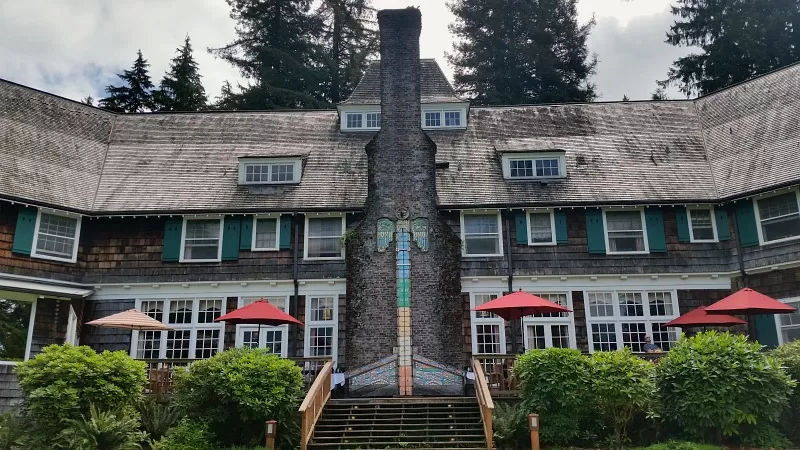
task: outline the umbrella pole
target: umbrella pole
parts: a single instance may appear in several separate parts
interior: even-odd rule
[[[257,348],[261,348],[260,344],[261,340],[261,323],[259,323],[258,328],[258,337]]]

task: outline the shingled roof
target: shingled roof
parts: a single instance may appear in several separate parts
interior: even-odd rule
[[[373,133],[341,133],[336,111],[218,112],[118,115],[0,80],[0,198],[95,214],[188,212],[349,210],[363,208],[367,192],[367,166],[364,148]],[[428,131],[438,146],[437,161],[450,164],[437,172],[439,202],[442,207],[465,208],[480,206],[560,206],[597,204],[718,202],[800,182],[800,65],[795,65],[694,101],[631,102],[471,108],[467,130]],[[566,155],[567,179],[546,183],[504,180],[501,168],[501,151],[562,149]],[[288,156],[303,156],[303,177],[298,185],[243,187],[237,184],[238,158],[248,156]]]
[[[436,61],[432,59],[421,59],[420,78],[421,101],[423,104],[465,102],[458,98],[452,86],[449,82]],[[380,61],[372,61],[361,80],[347,100],[340,104],[344,105],[380,105]]]

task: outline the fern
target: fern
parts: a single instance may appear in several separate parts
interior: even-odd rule
[[[61,431],[59,447],[74,450],[136,450],[141,449],[141,442],[146,439],[146,433],[138,430],[140,425],[137,414],[122,409],[115,411],[101,411],[92,404],[90,408],[90,413],[88,418],[84,416],[81,420],[71,419],[64,419],[65,429]]]

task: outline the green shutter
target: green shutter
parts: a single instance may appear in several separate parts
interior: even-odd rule
[[[554,212],[555,231],[556,235],[556,240],[557,244],[568,244],[568,238],[567,225],[566,212],[563,210],[558,210]]]
[[[21,207],[18,212],[17,221],[15,229],[12,248],[12,252],[26,255],[30,255],[32,250],[37,214],[37,209],[33,207]]]
[[[523,212],[516,212],[514,215],[515,227],[516,243],[519,245],[528,245],[528,232],[527,213]]]
[[[246,216],[241,219],[240,236],[239,249],[242,250],[248,250],[248,251],[252,249],[252,238],[254,218],[253,216]]]
[[[239,253],[241,230],[241,218],[230,216],[226,216],[223,221],[222,254],[221,259],[224,261],[236,261],[239,257]]]
[[[179,261],[180,253],[182,228],[183,226],[183,217],[168,217],[165,222],[165,228],[163,244],[162,261],[169,262],[175,262]]]
[[[735,211],[737,227],[737,231],[741,247],[747,247],[758,246],[759,242],[756,219],[755,216],[753,202],[749,200],[738,202],[735,206]]]
[[[652,253],[662,253],[666,252],[666,241],[663,217],[663,213],[661,209],[652,207],[645,210],[645,217],[649,250]]]
[[[677,228],[678,238],[679,242],[691,242],[690,233],[688,219],[688,214],[687,207],[679,206],[675,208]]]
[[[761,345],[765,345],[769,348],[773,348],[779,346],[776,324],[774,315],[770,314],[766,314],[764,315],[757,315],[753,316],[754,332],[755,338]]]
[[[728,213],[727,208],[719,207],[714,210],[715,214],[716,228],[717,228],[718,238],[721,241],[730,240],[731,238],[730,227],[728,217]]]
[[[279,248],[283,250],[291,249],[292,235],[292,215],[285,214],[280,216],[279,227],[280,227],[279,238],[280,239]]]
[[[588,250],[590,254],[605,254],[606,252],[604,227],[602,211],[598,209],[587,209],[585,213],[586,225],[586,229]]]

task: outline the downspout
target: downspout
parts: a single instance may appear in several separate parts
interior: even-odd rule
[[[734,211],[733,218],[733,227],[735,232],[737,249],[737,257],[738,261],[739,269],[742,279],[742,288],[748,287],[747,273],[746,272],[743,259],[743,248],[741,244],[739,233],[737,219]]]
[[[293,270],[292,275],[294,287],[294,302],[291,303],[290,313],[294,318],[298,317],[299,289],[299,215],[296,211],[292,213],[293,221]],[[294,330],[293,343],[293,356],[297,356],[299,353],[297,346],[299,339],[300,326],[293,325]]]
[[[505,216],[507,266],[507,287],[509,294],[513,292],[513,261],[511,247],[512,242],[510,233],[511,227],[510,217],[512,213],[507,208]],[[522,318],[520,318],[517,324],[512,323],[518,321],[512,321],[511,329],[512,339],[512,353],[517,354],[517,330],[522,328]]]

